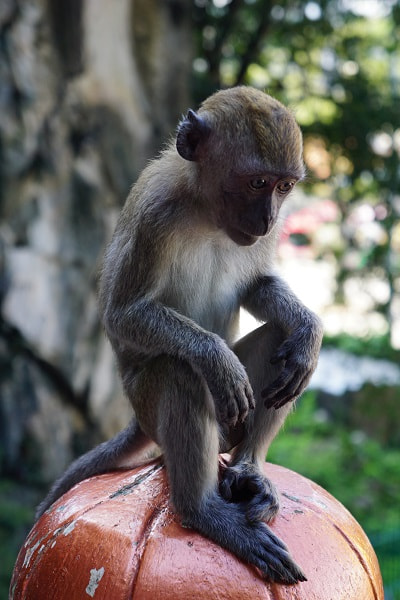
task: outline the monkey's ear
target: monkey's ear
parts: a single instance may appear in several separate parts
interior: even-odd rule
[[[181,157],[192,162],[198,160],[202,143],[206,140],[210,133],[211,129],[205,120],[190,108],[186,116],[180,123],[178,127],[176,142],[176,148]]]

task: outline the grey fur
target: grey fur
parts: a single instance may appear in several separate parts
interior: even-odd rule
[[[191,526],[261,570],[263,575],[277,582],[295,583],[306,579],[286,548],[262,520],[271,521],[280,505],[274,485],[264,477],[261,467],[268,448],[296,399],[305,387],[317,363],[323,330],[317,317],[305,308],[274,271],[278,211],[291,185],[303,176],[301,133],[291,114],[279,102],[251,88],[235,88],[218,93],[203,102],[197,119],[192,111],[178,129],[178,153],[173,143],[146,168],[131,191],[106,254],[100,289],[100,305],[104,326],[116,353],[124,388],[138,419],[128,429],[77,460],[54,486],[39,509],[38,516],[67,489],[87,476],[135,463],[137,451],[154,441],[162,448],[170,482],[172,503],[186,525]],[[234,344],[240,305],[266,323]],[[232,459],[218,484],[218,451],[232,450]]]

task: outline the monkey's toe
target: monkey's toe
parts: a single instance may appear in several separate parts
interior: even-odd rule
[[[264,490],[264,491],[257,495],[252,499],[250,500],[246,509],[246,516],[249,522],[263,521],[270,522],[275,518],[279,510],[279,500],[277,495],[269,493]]]
[[[263,491],[264,487],[261,480],[262,478],[247,464],[245,468],[243,465],[239,465],[232,467],[227,467],[223,473],[219,487],[221,495],[227,501],[235,503],[248,502],[255,496]]]
[[[235,466],[226,468],[222,476],[219,487],[221,496],[229,502],[245,504],[244,511],[249,522],[264,521],[270,522],[276,515],[279,509],[279,498],[278,493],[274,485],[265,477],[259,472],[255,465],[246,463],[242,463]]]
[[[251,561],[259,568],[267,579],[274,582],[292,585],[302,581],[307,581],[306,577],[300,568],[292,558],[286,546],[265,524],[258,523],[253,530],[257,546],[254,547],[254,552],[258,558],[253,557]]]

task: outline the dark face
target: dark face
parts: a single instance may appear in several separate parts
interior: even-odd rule
[[[254,244],[260,237],[268,235],[276,223],[282,203],[294,186],[304,175],[304,166],[302,156],[302,137],[300,129],[291,113],[282,104],[256,89],[240,86],[232,89],[219,91],[204,102],[197,114],[191,110],[179,126],[176,145],[180,156],[187,160],[196,162],[198,166],[198,182],[203,198],[203,204],[207,203],[207,217],[239,245],[246,246]]]
[[[258,173],[249,175],[234,175],[224,182],[222,187],[223,207],[219,217],[219,225],[236,244],[243,246],[253,245],[259,238],[268,234],[276,223],[281,205],[286,197],[296,184],[297,180],[293,175],[279,175],[272,173]]]

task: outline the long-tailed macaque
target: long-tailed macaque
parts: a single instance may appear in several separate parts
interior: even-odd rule
[[[301,132],[292,114],[279,102],[264,93],[246,86],[220,91],[205,100],[197,113],[191,110],[178,126],[177,137],[142,173],[127,199],[105,258],[100,287],[100,308],[104,326],[115,352],[125,391],[136,413],[128,428],[77,460],[54,486],[39,508],[39,515],[59,496],[81,479],[123,466],[134,465],[139,452],[154,442],[161,448],[169,479],[173,506],[185,525],[193,528],[256,567],[270,580],[287,583],[305,581],[305,576],[267,524],[278,512],[278,496],[274,486],[263,474],[261,467],[269,446],[316,367],[322,336],[320,320],[300,302],[275,272],[274,263],[280,207],[304,173]],[[235,343],[240,306],[265,324]],[[231,450],[231,460],[218,481],[218,452]]]

